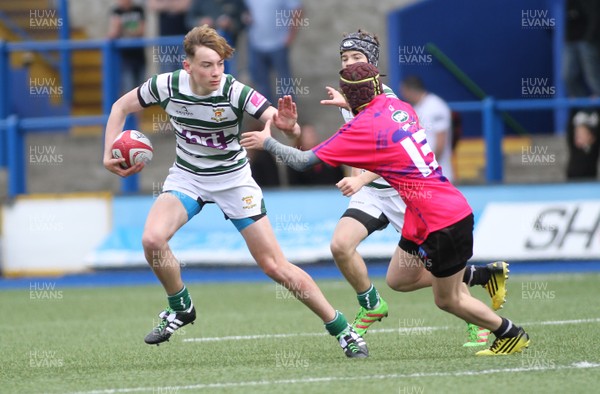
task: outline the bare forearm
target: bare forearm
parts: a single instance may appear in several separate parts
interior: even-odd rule
[[[112,157],[111,150],[112,143],[117,136],[123,129],[127,116],[142,109],[137,97],[137,88],[127,93],[114,103],[112,107],[106,124],[105,137],[104,158],[107,159]]]
[[[117,136],[123,129],[127,114],[123,109],[113,104],[107,123],[105,133],[104,158],[108,158],[112,157],[111,149],[113,142]]]
[[[377,174],[369,171],[362,171],[358,176],[358,177],[364,185],[366,185],[380,178],[380,175]]]
[[[322,161],[311,151],[302,151],[292,147],[282,144],[273,138],[270,137],[265,140],[264,145],[264,149],[280,160],[289,167],[297,171],[305,171],[317,164],[318,164]]]

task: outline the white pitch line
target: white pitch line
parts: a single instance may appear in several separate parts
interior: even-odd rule
[[[234,340],[270,339],[277,338],[286,338],[304,336],[302,337],[322,336],[329,335],[325,332],[321,332],[317,333],[299,333],[277,334],[262,334],[239,336],[212,337],[200,338],[188,338],[182,340],[185,342],[210,342]],[[375,329],[368,332],[371,333],[401,332],[414,332],[416,329],[421,330],[444,330],[450,328],[446,326],[439,326],[437,327],[411,327],[395,329]]]
[[[327,382],[360,380],[401,379],[436,377],[453,377],[487,375],[501,373],[542,372],[552,370],[584,369],[599,368],[600,363],[582,361],[580,362],[575,362],[569,365],[562,365],[551,367],[543,367],[492,369],[477,371],[433,372],[423,372],[407,374],[392,374],[372,375],[337,377],[333,376],[325,377],[310,377],[298,379],[269,380],[234,382],[210,383],[180,386],[154,387],[141,387],[117,389],[109,389],[74,393],[77,394],[103,394],[128,393],[159,390],[166,392],[182,390],[195,390],[217,388],[226,388],[280,385],[288,384],[321,383]]]
[[[263,334],[236,336],[193,338],[186,338],[181,341],[185,342],[208,342],[231,341],[247,340],[266,339],[282,338],[299,337],[324,336],[328,334],[324,332],[317,333],[299,333],[277,334]],[[416,327],[403,327],[395,329],[390,328],[384,329],[374,329],[369,331],[370,334],[383,333],[390,333],[413,332],[416,330],[423,331],[446,330],[451,328],[448,326],[442,326]],[[555,321],[529,322],[523,323],[520,324],[525,327],[540,325],[556,325],[575,324],[600,323],[600,318],[592,318],[590,319],[567,320]]]
[[[525,323],[521,324],[524,326],[533,325],[553,325],[574,324],[596,323],[600,322],[600,318],[593,318],[589,319],[585,319],[569,320],[555,321],[535,322]]]

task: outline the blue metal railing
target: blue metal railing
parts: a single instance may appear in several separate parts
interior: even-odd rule
[[[486,151],[485,155],[486,159],[485,178],[487,182],[502,182],[503,176],[502,139],[504,133],[504,125],[501,114],[502,111],[525,111],[546,110],[550,109],[555,111],[566,110],[570,108],[583,108],[600,107],[600,98],[588,99],[590,98],[570,98],[538,99],[496,100],[492,97],[487,97],[481,101],[453,102],[449,103],[450,108],[455,111],[462,112],[482,112],[482,130]]]
[[[0,146],[0,165],[8,168],[8,196],[13,197],[19,194],[26,193],[26,158],[24,148],[24,139],[26,134],[53,131],[60,129],[65,131],[74,126],[97,125],[105,125],[113,103],[117,100],[119,92],[118,87],[118,78],[114,78],[119,69],[120,50],[125,48],[144,47],[156,45],[181,45],[183,37],[179,36],[131,39],[74,41],[64,40],[37,42],[17,42],[7,43],[0,41],[0,72],[7,78],[0,78]],[[102,104],[103,114],[99,116],[88,116],[29,118],[20,119],[14,115],[10,114],[10,102],[9,95],[10,75],[9,58],[11,53],[22,51],[37,51],[60,50],[70,51],[100,49],[102,53]],[[121,188],[122,192],[135,192],[139,190],[139,177],[135,175],[122,179]],[[124,127],[131,129],[137,128],[135,117],[129,116]]]
[[[24,145],[24,139],[27,133],[34,133],[68,129],[73,126],[96,125],[105,125],[113,103],[118,97],[118,78],[114,78],[118,71],[119,50],[124,48],[143,47],[157,45],[180,45],[183,37],[160,37],[133,39],[73,41],[62,40],[43,42],[32,42],[0,43],[0,75],[4,75],[8,78],[0,78],[0,158],[0,165],[8,167],[8,196],[12,197],[26,192],[26,165]],[[9,90],[10,72],[8,60],[11,53],[21,51],[38,51],[66,49],[70,51],[90,49],[102,49],[102,105],[103,115],[92,116],[28,118],[20,119],[9,113]],[[461,112],[482,112],[482,130],[486,148],[486,164],[485,177],[487,182],[498,182],[503,180],[501,143],[504,132],[501,111],[556,110],[578,107],[600,107],[600,99],[572,99],[560,98],[548,99],[496,100],[490,96],[481,101],[453,102],[449,104],[453,110]],[[133,176],[122,180],[121,190],[125,192],[136,192],[139,188],[137,176]],[[135,117],[129,117],[125,128],[135,128]]]

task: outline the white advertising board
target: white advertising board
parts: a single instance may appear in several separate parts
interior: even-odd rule
[[[108,195],[82,196],[72,195],[37,196],[17,198],[13,203],[2,206],[2,269],[5,275],[10,276],[25,274],[38,274],[80,271],[85,270],[84,259],[87,254],[99,245],[109,232],[111,223],[111,201]]]
[[[475,228],[474,260],[483,261],[500,259],[515,260],[562,259],[600,259],[600,200],[584,200],[580,201],[531,202],[497,202],[487,204]]]

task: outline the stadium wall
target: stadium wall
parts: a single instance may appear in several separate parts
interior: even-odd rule
[[[426,0],[390,13],[388,20],[389,72],[392,87],[397,87],[401,80],[408,75],[417,75],[422,78],[426,87],[448,101],[468,101],[481,99],[475,92],[481,92],[496,99],[530,99],[551,98],[559,96],[560,75],[555,75],[553,55],[553,40],[559,21],[554,12],[554,0],[515,0],[493,1],[466,0],[449,2],[444,0]],[[552,112],[548,110],[510,113],[529,134],[552,133],[564,125],[554,125]],[[474,89],[454,74],[430,50],[430,43],[441,50],[479,89]],[[463,132],[465,136],[481,136],[481,114],[463,113]],[[509,134],[517,133],[508,126],[505,131]]]
[[[116,197],[110,200],[103,197],[75,198],[54,197],[20,198],[14,204],[3,206],[2,269],[5,275],[81,271],[93,268],[126,268],[147,266],[140,243],[146,215],[156,196]],[[600,261],[600,183],[582,183],[563,185],[524,185],[468,186],[460,187],[473,208],[476,220],[474,261],[479,262],[502,259],[511,261],[586,260]],[[331,259],[329,241],[339,217],[345,209],[348,201],[334,187],[314,190],[265,190],[265,198],[270,220],[286,256],[295,263],[308,263]],[[216,206],[209,204],[198,217],[186,224],[173,238],[170,243],[175,255],[184,266],[203,265],[249,265],[254,263],[237,231]],[[372,234],[358,249],[366,259],[389,259],[400,237],[392,228]]]

